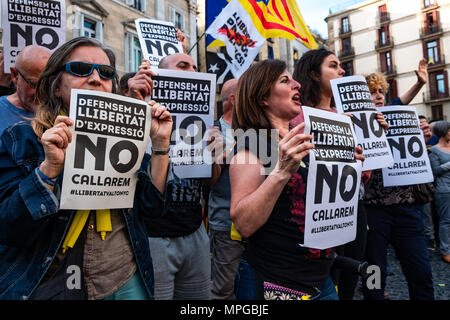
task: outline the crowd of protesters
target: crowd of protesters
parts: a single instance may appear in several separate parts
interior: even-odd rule
[[[322,49],[307,51],[296,64],[293,76],[288,71],[284,61],[266,60],[255,63],[238,79],[228,80],[221,88],[220,99],[224,112],[208,131],[207,147],[214,151],[211,178],[186,179],[175,176],[169,156],[172,116],[163,105],[151,100],[154,73],[145,59],[137,72],[126,74],[119,80],[115,67],[114,53],[95,40],[79,36],[67,42],[52,53],[43,47],[29,46],[22,50],[10,74],[3,74],[3,58],[0,65],[0,197],[0,299],[13,300],[145,300],[149,299],[224,300],[240,299],[251,300],[352,300],[363,274],[339,265],[339,257],[348,258],[359,266],[366,262],[381,267],[381,287],[373,289],[361,283],[365,300],[381,300],[386,298],[387,250],[389,244],[393,246],[408,284],[410,299],[429,300],[434,299],[429,253],[438,244],[443,261],[450,264],[450,125],[448,121],[420,122],[436,182],[422,185],[426,200],[417,198],[414,185],[384,188],[381,169],[363,172],[360,180],[356,240],[338,247],[319,250],[297,245],[304,242],[306,192],[312,136],[305,134],[302,105],[337,113],[330,82],[345,75],[339,60],[333,52]],[[96,210],[61,210],[59,206],[66,149],[72,141],[72,120],[68,117],[72,89],[85,89],[119,94],[148,102],[152,116],[150,135],[152,144],[151,153],[145,155],[139,170],[133,208],[126,209]],[[277,152],[277,161],[268,169],[249,143],[237,144],[232,129],[238,132],[254,129],[266,132],[258,135],[258,142]],[[382,74],[376,73],[365,76],[376,107],[384,107],[389,86]],[[405,93],[390,103],[394,105],[408,105],[428,80],[427,62],[421,59],[417,72],[417,82]],[[198,72],[194,60],[186,53],[176,53],[162,59],[158,68]],[[102,214],[111,217],[112,231],[104,241],[95,229],[96,221]],[[81,269],[81,285],[75,288],[67,287],[68,268],[75,265]],[[389,127],[381,112],[376,119],[385,131]],[[354,158],[364,161],[363,150],[357,145]],[[178,31],[180,42],[185,42],[184,36]],[[271,135],[275,129],[279,136]]]

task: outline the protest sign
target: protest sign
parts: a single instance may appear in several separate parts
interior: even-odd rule
[[[385,187],[392,186],[401,186],[425,183],[433,181],[433,175],[428,156],[426,146],[417,113],[415,108],[410,106],[386,106],[378,108],[383,114],[389,125],[389,129],[387,133],[387,137],[394,159],[394,164],[387,168],[382,168],[383,178],[383,183]]]
[[[137,172],[141,164],[149,138],[151,119],[151,109],[145,102],[138,100],[109,93],[87,90],[72,89],[70,111],[70,117],[75,123],[71,128],[72,140],[66,151],[60,208],[80,210],[93,209],[132,208],[137,177]]]
[[[305,122],[305,134],[312,134],[315,148],[311,150],[307,182],[304,242],[305,247],[320,249],[324,249],[344,244],[355,239],[357,225],[357,213],[362,167],[361,161],[354,159],[356,143],[355,135],[350,117],[318,109],[302,106]]]
[[[36,0],[30,1],[2,0],[2,21],[3,35],[4,57],[4,73],[10,73],[10,67],[14,66],[19,53],[25,46],[32,45],[38,45],[46,47],[52,51],[65,42],[66,19],[65,0]]]
[[[174,167],[175,174],[181,178],[192,178],[211,177],[211,153],[206,150],[207,130],[213,125],[214,117],[214,110],[216,83],[216,75],[207,73],[191,72],[162,69],[158,69],[156,76],[152,77],[154,86],[151,98],[165,106],[172,116],[173,122],[173,129],[171,137],[171,144],[170,157]],[[151,144],[147,148],[147,152],[151,153]]]
[[[352,119],[357,139],[363,150],[363,154],[366,158],[363,165],[363,170],[371,170],[391,166],[393,162],[392,154],[388,144],[384,129],[380,125],[377,120],[377,110],[364,77],[360,76],[351,76],[342,78],[334,79],[330,81],[337,110],[341,113],[347,113],[353,115]]]
[[[157,68],[161,60],[166,56],[177,53],[183,53],[182,43],[178,41],[176,34],[175,26],[171,22],[149,19],[140,18],[135,20],[135,24],[144,58],[149,60],[152,66]]]
[[[230,68],[235,78],[239,78],[248,68],[258,54],[265,40],[256,27],[247,11],[241,5],[238,0],[232,0],[208,28],[205,32],[216,39],[222,41],[226,44],[226,49],[228,54],[231,58]]]

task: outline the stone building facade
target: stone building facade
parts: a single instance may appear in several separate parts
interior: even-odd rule
[[[338,55],[348,75],[353,74],[366,74],[377,71],[384,72],[390,84],[390,91],[387,98],[388,102],[393,98],[406,92],[416,80],[415,70],[417,69],[419,60],[424,57],[428,62],[429,82],[414,99],[411,104],[417,108],[419,114],[426,115],[429,119],[438,120],[450,120],[450,102],[448,74],[450,67],[449,61],[450,53],[450,0],[370,0],[350,6],[344,9],[331,12],[327,18],[329,38],[329,48]]]

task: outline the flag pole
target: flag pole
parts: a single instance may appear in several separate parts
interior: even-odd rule
[[[198,45],[199,41],[203,38],[206,33],[206,30],[198,39],[196,43],[191,47],[187,53],[189,55],[192,50]]]

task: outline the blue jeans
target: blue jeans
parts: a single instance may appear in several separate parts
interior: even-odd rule
[[[117,290],[111,295],[105,298],[105,300],[150,300],[145,288],[144,284],[142,281],[138,272],[136,272],[124,285]]]
[[[236,300],[255,300],[255,288],[254,277],[253,272],[249,264],[242,257],[240,262],[235,279],[234,293],[235,293]]]
[[[435,238],[434,233],[435,233],[434,229],[434,225],[432,213],[432,204],[433,203],[429,202],[427,204],[418,207],[419,211],[422,213],[422,217],[424,225],[424,229],[427,242],[428,241],[429,245],[434,242]]]
[[[364,298],[368,300],[383,300],[386,283],[387,250],[389,242],[394,249],[408,283],[409,294],[411,300],[432,300],[434,297],[431,268],[428,251],[424,234],[424,227],[422,217],[416,206],[407,204],[403,205],[379,206],[366,205],[367,216],[369,229],[368,234],[366,250],[366,261],[371,265],[376,265],[380,267],[381,273],[381,289],[368,289],[364,280],[363,285]]]
[[[439,234],[440,254],[445,255],[450,254],[450,193],[439,193],[435,192],[435,200],[439,217]]]
[[[339,297],[336,291],[335,286],[332,280],[331,276],[328,276],[324,283],[320,289],[320,293],[318,299],[319,300],[339,300]]]

